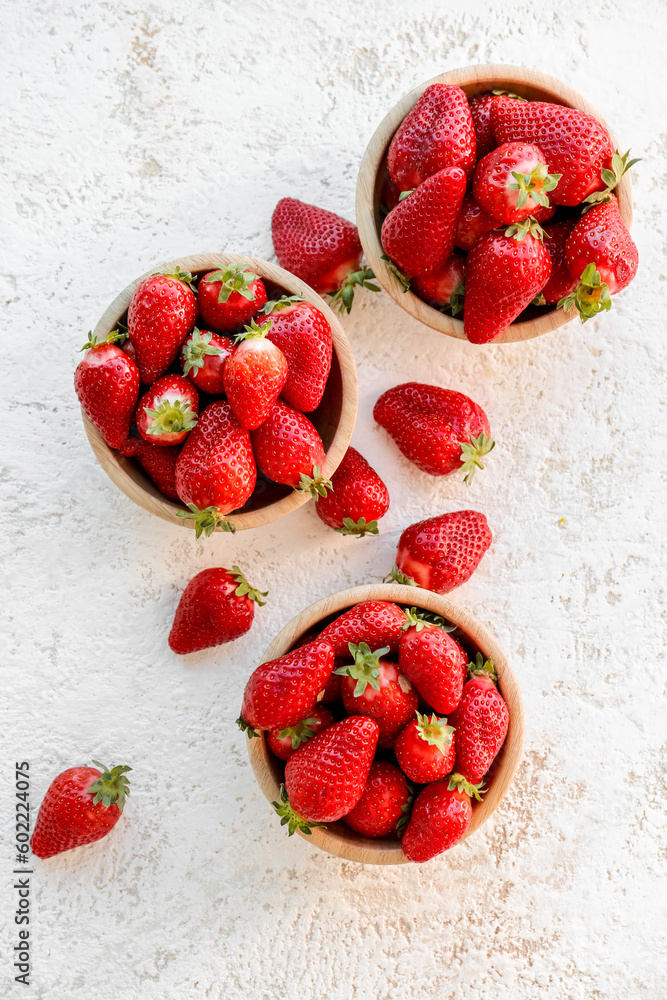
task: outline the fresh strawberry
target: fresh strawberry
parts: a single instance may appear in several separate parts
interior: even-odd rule
[[[402,841],[402,850],[411,862],[422,863],[449,849],[462,839],[470,824],[472,818],[471,795],[480,800],[480,789],[475,787],[456,773],[441,780],[425,786],[416,798]]]
[[[181,362],[183,366],[183,374],[188,377],[200,391],[212,394],[222,394],[224,390],[224,379],[223,375],[226,361],[233,352],[233,343],[229,338],[218,335],[214,332],[195,328],[192,334],[184,343],[181,352]]]
[[[455,758],[455,730],[447,724],[447,719],[434,714],[430,716],[416,712],[416,718],[409,722],[396,738],[394,750],[400,768],[410,780],[424,784],[439,780],[452,771]]]
[[[334,666],[333,650],[327,642],[319,640],[295,649],[283,656],[260,664],[251,674],[244,691],[241,714],[238,724],[252,736],[251,730],[283,729],[293,725],[305,718],[314,707]]]
[[[565,244],[577,220],[570,219],[544,226],[544,246],[549,254],[551,261],[551,272],[549,280],[537,297],[536,304],[556,304],[564,297],[573,292],[577,284],[568,271],[565,262]]]
[[[456,246],[466,251],[471,249],[477,237],[498,228],[498,222],[484,211],[477,203],[472,194],[468,193],[464,197],[458,221],[455,242]]]
[[[426,89],[413,108],[403,120],[392,140],[387,155],[387,163],[391,178],[402,191],[416,188],[432,175],[447,167],[460,167],[471,177],[475,165],[476,149],[474,124],[465,93],[456,86],[435,83]]]
[[[288,802],[284,800],[282,806],[273,803],[282,818],[283,824],[289,823],[290,835],[297,825],[303,830],[302,823],[321,823],[334,822],[351,811],[360,799],[368,777],[378,738],[378,726],[371,718],[360,716],[351,716],[325,729],[297,750],[285,764],[285,789]]]
[[[176,489],[176,464],[181,451],[181,446],[158,447],[140,438],[136,438],[137,446],[134,455],[144,470],[163,494],[170,499],[177,501],[180,499]]]
[[[176,486],[179,497],[189,508],[189,512],[182,512],[179,516],[195,521],[196,538],[204,532],[208,537],[216,527],[233,532],[234,528],[224,515],[243,506],[254,491],[257,473],[249,432],[241,428],[228,401],[216,401],[206,407],[182,448],[176,466]]]
[[[322,702],[328,704],[341,700],[341,677],[332,672],[324,688],[322,699]]]
[[[532,214],[538,206],[549,207],[550,203],[548,193],[555,189],[562,175],[548,173],[545,155],[537,145],[517,142],[509,142],[500,145],[477,163],[473,180],[473,195],[476,201],[489,215],[505,224],[516,223]]]
[[[459,214],[465,193],[467,181],[465,171],[459,167],[447,167],[427,178],[387,215],[382,225],[381,240],[384,251],[402,275],[408,277],[427,274],[442,270],[453,250]]]
[[[325,494],[331,487],[331,482],[321,475],[321,468],[325,459],[324,445],[316,429],[306,416],[278,399],[263,424],[252,432],[252,443],[258,467],[265,476],[275,482],[308,492],[314,497]]]
[[[408,616],[407,627],[401,637],[399,648],[399,667],[412,682],[423,699],[438,712],[448,716],[458,705],[467,675],[468,656],[460,645],[449,633],[449,629],[432,625],[422,620],[414,613],[406,612]]]
[[[417,709],[419,695],[411,683],[393,662],[381,658],[390,651],[388,646],[373,651],[365,642],[358,644],[349,643],[350,657],[353,661],[335,669],[341,677],[341,692],[344,705],[348,714],[368,715],[379,724],[379,746],[391,749],[398,734]]]
[[[363,792],[355,807],[343,818],[343,822],[352,829],[367,837],[385,837],[400,830],[401,819],[407,821],[407,815],[412,801],[409,787],[404,774],[393,764],[387,761],[375,760],[371,766]]]
[[[96,767],[72,767],[59,774],[50,785],[40,807],[31,840],[31,850],[35,856],[44,859],[103,838],[111,831],[120,818],[127,797],[130,793],[129,784],[126,773],[132,769],[127,766],[116,766],[111,770],[93,760]]]
[[[318,495],[316,505],[317,514],[324,523],[346,535],[363,536],[368,533],[378,534],[377,520],[383,517],[389,508],[390,501],[387,487],[376,472],[356,449],[349,447],[336,471],[331,478],[332,490],[324,497]]]
[[[470,485],[477,468],[484,468],[480,460],[494,448],[494,441],[490,439],[489,422],[482,408],[468,397],[457,391],[411,381],[389,389],[378,398],[373,411],[374,420],[392,436],[402,453],[423,471],[433,476],[448,475],[455,472],[463,472],[465,484]]]
[[[543,246],[540,227],[530,218],[503,231],[494,231],[478,238],[470,251],[466,263],[466,277],[464,331],[470,343],[481,344],[491,341],[501,334],[533,300],[546,284],[551,274],[551,260],[548,252]]]
[[[128,333],[133,346],[142,383],[149,385],[166,372],[176,358],[183,342],[194,327],[197,316],[197,301],[190,285],[193,279],[190,273],[177,271],[172,274],[157,274],[142,281],[134,291],[129,305],[127,317]]]
[[[327,319],[319,309],[297,296],[283,296],[280,300],[268,302],[262,312],[269,317],[271,325],[266,338],[281,350],[288,362],[287,379],[281,391],[282,398],[290,405],[303,412],[309,412],[317,408],[322,399],[331,367],[332,355],[332,333]]]
[[[330,643],[336,657],[349,656],[349,642],[357,644],[365,642],[374,649],[388,645],[392,654],[396,653],[406,620],[406,613],[396,604],[383,601],[364,601],[355,605],[337,618],[323,629],[319,638]]]
[[[209,272],[203,276],[198,285],[199,312],[203,323],[213,331],[227,333],[233,332],[240,326],[247,324],[254,315],[263,307],[267,300],[266,290],[262,279],[253,272],[234,265],[221,265],[219,269]]]
[[[474,127],[476,142],[476,156],[478,161],[484,157],[497,146],[491,121],[491,105],[496,98],[492,93],[484,93],[469,99],[470,110]]]
[[[319,704],[309,710],[306,718],[286,728],[275,728],[268,731],[266,737],[268,745],[274,754],[283,761],[287,761],[298,748],[322,730],[327,728],[335,722],[330,710]]]
[[[140,381],[138,369],[130,357],[112,342],[116,337],[116,330],[107,341],[95,342],[89,333],[89,339],[82,349],[88,352],[75,370],[74,387],[82,409],[110,447],[118,449],[126,442],[138,398]]]
[[[505,702],[496,686],[497,676],[492,660],[485,660],[479,652],[468,668],[471,678],[464,686],[460,702],[457,708],[449,717],[449,722],[456,728],[456,762],[455,769],[473,784],[479,782],[487,772],[504,743],[509,724],[509,713]]]
[[[448,309],[454,317],[463,309],[465,261],[462,255],[454,251],[447,260],[442,269],[425,276],[417,276],[412,279],[410,285],[411,290],[422,299],[437,308]]]
[[[532,213],[531,217],[537,222],[541,223],[549,221],[556,213],[557,207],[554,203],[547,206],[543,205],[537,205]]]
[[[210,568],[202,571],[190,580],[179,600],[168,641],[173,652],[183,655],[232,641],[246,633],[251,627],[254,616],[254,601],[261,607],[265,604],[261,597],[266,597],[268,592],[260,592],[249,585],[238,566],[234,565],[231,571],[223,568]]]
[[[492,541],[492,535],[484,515],[474,510],[463,510],[426,519],[411,525],[403,532],[399,540],[395,565],[390,577],[401,583],[413,584],[436,593],[445,594],[466,582],[475,570]]]
[[[223,378],[228,400],[241,426],[248,430],[256,429],[266,420],[287,378],[288,362],[281,350],[266,337],[271,327],[270,320],[260,326],[253,320],[236,339],[237,346],[225,364]]]
[[[139,401],[136,416],[137,429],[145,440],[157,446],[168,446],[182,443],[197,423],[199,408],[199,399],[197,391],[190,380],[180,375],[166,375],[155,381]]]

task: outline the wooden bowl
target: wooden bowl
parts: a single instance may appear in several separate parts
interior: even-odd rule
[[[359,601],[376,600],[392,601],[407,607],[415,606],[438,614],[457,626],[455,637],[463,644],[472,659],[478,651],[494,662],[498,675],[499,688],[508,707],[510,719],[506,740],[492,767],[492,776],[488,778],[488,790],[481,802],[472,802],[473,813],[472,820],[465,837],[469,836],[489,819],[507,793],[521,758],[524,727],[523,703],[517,678],[505,654],[492,634],[469,612],[453,603],[450,599],[422,589],[394,584],[372,584],[345,590],[332,595],[312,605],[293,618],[276,637],[265,652],[262,662],[276,658],[288,652],[304,634],[319,623],[323,626]],[[342,821],[313,829],[310,835],[299,834],[322,850],[344,859],[369,864],[400,864],[408,862],[398,840],[393,838],[367,838],[350,829]],[[263,793],[269,802],[279,801],[284,765],[270,752],[263,734],[247,741],[248,753],[255,776]],[[274,813],[275,835],[281,835],[284,831]]]
[[[617,139],[601,114],[578,92],[555,78],[525,67],[500,65],[478,65],[452,71],[436,76],[409,92],[389,112],[373,134],[362,160],[358,176],[356,195],[356,220],[365,255],[380,284],[396,302],[416,319],[437,331],[464,340],[463,321],[447,316],[422,300],[411,291],[403,292],[401,284],[382,259],[383,250],[380,240],[382,220],[380,206],[387,151],[394,133],[427,87],[435,83],[458,85],[469,96],[495,89],[508,90],[530,100],[544,101],[577,108],[591,115],[607,128],[615,148],[620,148]],[[516,321],[491,343],[495,344],[527,340],[542,335],[567,323],[579,315],[575,307],[567,311],[553,308],[535,318]],[[620,211],[627,228],[631,228],[633,213],[632,182],[628,172],[616,188]]]
[[[350,443],[355,423],[358,404],[358,383],[355,363],[347,337],[337,317],[321,297],[300,279],[278,266],[250,256],[225,253],[206,253],[178,259],[153,268],[127,286],[107,309],[94,330],[95,338],[102,338],[115,328],[126,312],[135,289],[144,279],[159,271],[170,271],[177,268],[200,275],[224,265],[239,265],[260,275],[267,286],[268,298],[275,298],[284,292],[301,296],[314,305],[325,315],[331,327],[333,339],[332,367],[322,401],[314,412],[307,414],[322,437],[326,453],[323,474],[329,478],[339,465]],[[137,463],[120,455],[106,444],[99,433],[82,411],[83,421],[87,436],[96,457],[109,477],[123,493],[146,510],[174,524],[194,528],[193,521],[178,517],[178,511],[186,509],[184,505],[164,497]],[[257,527],[276,520],[299,507],[310,499],[309,494],[268,481],[259,475],[256,490],[241,511],[225,517],[238,530]]]

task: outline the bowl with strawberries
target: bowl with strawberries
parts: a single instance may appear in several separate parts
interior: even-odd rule
[[[239,530],[274,521],[330,489],[330,481],[349,445],[356,417],[358,394],[356,369],[348,341],[336,315],[317,293],[296,276],[273,264],[242,255],[210,253],[174,260],[136,279],[111,303],[84,347],[87,353],[75,371],[75,386],[88,439],[98,460],[113,482],[134,502],[165,520],[195,528],[196,534]]]
[[[579,316],[582,322],[611,307],[613,296],[629,285],[638,268],[638,252],[629,232],[632,221],[632,187],[629,170],[636,161],[620,151],[618,141],[599,113],[581,94],[554,78],[521,66],[473,66],[439,75],[403,97],[379,125],[362,159],[357,185],[356,212],[361,244],[378,281],[402,308],[424,324],[440,332],[476,344],[518,342],[549,332]]]

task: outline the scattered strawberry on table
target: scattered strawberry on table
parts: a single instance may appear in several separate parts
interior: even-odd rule
[[[260,592],[249,584],[238,566],[234,565],[231,571],[224,568],[210,568],[202,571],[191,579],[180,598],[175,614],[168,641],[170,648],[178,654],[186,654],[232,641],[245,634],[251,627],[254,617],[254,605],[263,606],[268,592]]]
[[[389,494],[385,483],[359,452],[350,446],[331,479],[332,489],[324,496],[317,495],[316,512],[322,521],[342,534],[362,537],[367,534],[378,534],[377,521],[386,514],[390,503]]]
[[[413,585],[442,594],[446,594],[466,582],[476,569],[485,553],[491,545],[492,535],[485,516],[475,510],[464,510],[435,516],[408,526],[399,538],[395,565],[387,578],[402,584]]]

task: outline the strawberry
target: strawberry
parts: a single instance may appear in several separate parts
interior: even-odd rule
[[[330,711],[323,706],[318,704],[308,711],[307,717],[287,728],[275,728],[268,731],[266,736],[268,745],[274,754],[283,761],[287,761],[298,748],[318,733],[334,724],[334,719]]]
[[[548,174],[545,155],[537,145],[517,142],[509,142],[500,145],[477,163],[473,180],[473,195],[476,201],[489,215],[505,224],[516,223],[532,214],[538,206],[550,207],[548,192],[552,192],[559,182],[561,174]]]
[[[551,261],[551,272],[549,280],[537,297],[536,304],[556,304],[564,297],[573,292],[577,284],[568,271],[565,262],[565,244],[577,220],[569,219],[544,226],[544,246],[549,254]]]
[[[325,686],[322,698],[322,703],[332,703],[341,700],[341,677],[332,672]]]
[[[379,724],[379,743],[381,747],[391,748],[399,732],[416,710],[418,703],[418,693],[411,683],[393,662],[380,658],[389,652],[389,647],[383,647],[373,652],[366,642],[357,644],[349,643],[349,651],[353,662],[337,668],[335,672],[342,677],[341,692],[344,705],[348,714],[368,715]]]
[[[412,682],[423,699],[438,712],[447,715],[458,706],[467,674],[468,656],[456,640],[449,634],[450,628],[439,627],[426,623],[413,613],[406,612],[408,619],[399,644],[399,667]]]
[[[181,446],[157,447],[141,439],[134,439],[137,443],[137,448],[134,455],[144,470],[163,494],[170,499],[177,501],[180,499],[176,489],[176,464],[181,451]]]
[[[351,716],[325,729],[297,750],[285,764],[285,788],[289,805],[284,800],[282,806],[274,805],[281,816],[283,824],[288,823],[292,834],[295,812],[299,827],[304,820],[311,824],[334,822],[351,811],[362,795],[369,773],[378,738],[378,726],[372,719],[362,716]]]
[[[261,426],[252,431],[252,443],[258,467],[265,476],[275,482],[308,492],[313,496],[324,495],[331,486],[330,481],[323,477],[320,471],[326,457],[322,441],[314,425],[299,411],[278,400]]]
[[[224,390],[224,379],[223,375],[226,361],[233,352],[233,343],[229,338],[218,335],[214,332],[195,328],[191,336],[184,342],[181,352],[181,360],[184,376],[189,377],[198,390],[212,394],[222,394]]]
[[[425,786],[416,798],[402,841],[403,851],[409,860],[418,863],[425,862],[450,848],[463,838],[472,820],[471,795],[480,800],[481,789],[475,787],[456,773],[441,780]]]
[[[456,246],[466,251],[470,250],[478,236],[485,234],[498,227],[498,222],[482,209],[475,200],[472,194],[468,193],[464,197],[458,221],[455,242]]]
[[[88,352],[77,366],[74,377],[74,387],[82,409],[110,447],[119,449],[127,439],[139,392],[139,372],[134,362],[111,341],[117,338],[116,330],[105,341],[97,342],[92,339],[92,333],[82,349]]]
[[[501,334],[533,300],[546,284],[551,274],[551,262],[548,251],[543,246],[540,227],[530,218],[503,231],[494,231],[478,238],[469,253],[466,264],[466,281],[464,331],[470,342],[477,344],[487,343]]]
[[[327,642],[319,640],[297,648],[283,656],[260,664],[252,673],[244,690],[241,714],[238,725],[252,736],[251,730],[283,729],[294,725],[304,719],[314,707],[334,665],[333,650]]]
[[[410,289],[423,300],[437,308],[449,310],[454,317],[463,309],[465,259],[455,250],[449,257],[442,268],[428,275],[415,277],[411,280]]]
[[[365,642],[373,648],[388,646],[393,655],[398,649],[402,630],[406,622],[406,614],[398,605],[383,601],[364,601],[355,605],[326,626],[320,634],[319,638],[330,643],[336,657],[349,655],[349,643]]]
[[[200,537],[202,530],[208,538],[216,527],[234,532],[233,525],[222,516],[243,506],[254,491],[257,472],[249,433],[241,427],[227,401],[216,401],[206,407],[183,447],[176,464],[176,487],[179,497],[189,508],[189,512],[180,512],[179,516],[195,521],[196,537]]]
[[[468,580],[491,544],[492,535],[484,515],[474,510],[463,510],[426,519],[408,526],[399,539],[395,566],[390,577],[400,583],[411,584],[442,594],[448,593]]]
[[[456,86],[437,83],[427,87],[411,111],[406,115],[391,141],[387,156],[388,169],[392,180],[403,191],[416,188],[432,175],[447,167],[461,167],[470,178],[475,164],[475,133],[473,120],[465,93]]]
[[[385,253],[400,272],[407,277],[432,273],[443,268],[454,247],[458,218],[466,188],[467,180],[465,171],[458,166],[445,168],[427,178],[389,213],[382,224],[381,241]]]
[[[248,323],[267,301],[266,289],[259,275],[238,266],[221,264],[219,269],[209,272],[200,279],[198,288],[199,312],[203,323],[213,331],[227,333],[233,332],[240,326]]]
[[[361,537],[368,533],[378,534],[377,520],[383,517],[389,508],[390,501],[387,487],[375,471],[355,448],[349,447],[336,471],[331,478],[332,490],[324,497],[317,495],[316,512],[323,522],[344,535],[354,535]]]
[[[127,766],[116,766],[111,770],[93,760],[96,767],[72,767],[59,774],[51,783],[41,804],[31,839],[31,850],[35,856],[44,859],[103,838],[111,831],[120,818],[127,797],[130,793],[129,784],[126,773],[132,769]]]
[[[459,471],[463,472],[465,484],[470,485],[477,468],[484,468],[480,460],[494,448],[494,441],[490,439],[489,422],[482,408],[463,393],[421,383],[409,382],[390,388],[378,398],[373,411],[374,420],[393,437],[401,452],[421,470],[433,476],[447,475]]]
[[[334,213],[292,198],[283,198],[277,204],[272,216],[272,240],[279,265],[304,281],[320,294],[332,293],[332,302],[336,302],[349,313],[353,300],[355,286],[380,291],[371,281],[374,275],[370,268],[361,266],[362,249],[356,226]]]
[[[496,98],[492,93],[484,93],[469,99],[470,110],[475,133],[476,145],[476,156],[479,161],[495,148],[497,144],[495,138],[491,121],[491,105]]]
[[[471,678],[464,686],[460,702],[457,708],[450,716],[449,721],[456,729],[456,762],[455,769],[473,784],[479,782],[487,772],[504,743],[509,724],[509,714],[505,702],[496,686],[497,676],[492,660],[485,660],[479,652],[474,663],[470,663],[468,668]]]
[[[183,342],[194,327],[197,316],[197,301],[190,285],[193,279],[191,273],[178,270],[172,274],[156,274],[142,281],[134,291],[128,308],[127,321],[129,337],[133,346],[142,382],[149,385],[166,372],[177,356]]]
[[[168,641],[171,651],[182,655],[229,642],[245,634],[251,627],[254,616],[254,601],[261,607],[265,604],[261,597],[266,597],[268,592],[260,592],[250,586],[238,567],[234,564],[232,571],[222,568],[210,568],[202,571],[190,580],[179,600]]]
[[[228,400],[241,426],[248,430],[256,429],[266,420],[287,378],[288,368],[287,360],[281,350],[266,337],[271,327],[270,320],[260,326],[253,320],[236,339],[237,346],[225,365],[223,379]]]
[[[412,801],[409,787],[404,774],[393,764],[387,761],[375,760],[371,766],[361,797],[354,808],[343,818],[343,822],[352,829],[367,837],[385,837],[400,829],[401,820],[407,821],[407,815]]]
[[[281,350],[288,362],[287,379],[281,391],[282,398],[290,405],[303,412],[309,412],[317,408],[322,399],[331,367],[332,355],[332,335],[330,326],[322,312],[313,305],[297,296],[284,296],[277,301],[268,302],[262,312],[270,317],[271,325],[266,338]]]
[[[439,780],[452,771],[455,758],[455,730],[447,724],[447,719],[434,714],[430,716],[416,712],[416,718],[409,722],[396,738],[394,750],[400,768],[410,780],[424,784]]]
[[[155,381],[139,402],[136,416],[137,428],[141,436],[147,441],[157,446],[168,446],[182,443],[197,423],[199,408],[199,399],[197,391],[189,379],[179,375],[166,375]]]

